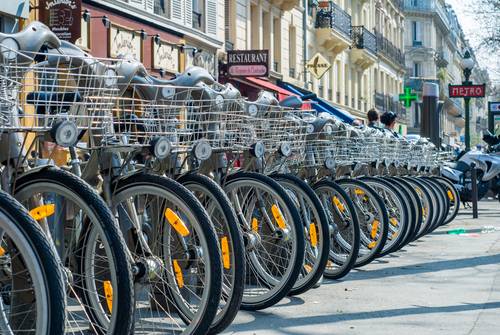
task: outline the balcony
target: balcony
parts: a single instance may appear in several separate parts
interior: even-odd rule
[[[438,51],[435,56],[436,62],[436,66],[439,68],[446,68],[448,65],[450,61],[448,54],[449,53],[447,53],[443,51]]]
[[[394,97],[390,95],[381,93],[376,91],[374,97],[375,106],[381,113],[391,111],[397,114],[401,118],[406,118],[406,110],[400,102],[394,99]]]
[[[315,26],[318,45],[335,54],[337,54],[346,49],[351,45],[351,16],[344,11],[337,5],[334,2],[330,1],[326,3],[326,7],[321,7],[316,14]]]
[[[352,29],[352,51],[351,55],[354,64],[363,69],[365,69],[374,64],[377,58],[377,43],[375,35],[369,31],[363,26],[353,26]]]
[[[438,4],[436,0],[421,0],[417,1],[411,0],[404,0],[404,9],[406,14],[415,13],[420,15],[425,14],[433,15],[437,20],[444,30],[449,31],[450,29],[450,24],[446,10]]]
[[[459,99],[446,97],[444,101],[444,104],[443,109],[450,115],[456,117],[460,117],[458,116],[464,115],[464,109],[461,103],[462,99]]]
[[[421,92],[423,87],[423,83],[426,82],[434,83],[439,85],[440,81],[436,79],[427,79],[415,77],[411,78],[409,78],[405,80],[405,87],[409,87],[413,90],[417,92]]]
[[[405,66],[405,60],[404,53],[400,49],[395,46],[379,32],[375,31],[375,35],[377,40],[377,50],[378,54],[383,56],[393,63],[397,66],[404,68]]]
[[[271,4],[281,9],[281,10],[288,11],[292,10],[294,7],[299,6],[301,1],[299,0],[270,0]]]

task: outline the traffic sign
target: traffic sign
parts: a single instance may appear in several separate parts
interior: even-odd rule
[[[306,64],[307,68],[316,79],[321,79],[326,72],[331,68],[331,65],[326,58],[321,55],[320,53],[316,53],[310,61]]]
[[[453,85],[449,84],[449,98],[476,98],[485,97],[486,89],[486,84],[478,85]]]
[[[401,101],[403,102],[405,107],[411,107],[412,102],[418,100],[418,95],[412,93],[412,89],[409,87],[405,87],[405,93],[399,95],[399,101]]]
[[[493,112],[497,112],[500,113],[500,102],[490,102],[489,105],[489,111]]]

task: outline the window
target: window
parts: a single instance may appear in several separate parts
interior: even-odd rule
[[[273,53],[274,69],[276,72],[280,72],[281,49],[281,18],[279,17],[274,17],[273,20]]]
[[[259,34],[260,30],[260,16],[259,18],[260,13],[258,7],[255,5],[251,5],[250,9],[251,17],[251,38],[250,42],[251,42],[250,48],[254,50],[262,49],[260,47],[260,38]]]
[[[198,30],[204,31],[204,10],[205,6],[204,4],[204,0],[192,0],[192,27]]]
[[[413,76],[416,77],[420,77],[421,75],[421,64],[419,63],[414,63],[413,72]]]
[[[417,21],[412,21],[412,34],[413,46],[420,46],[422,45],[421,38],[421,23]]]

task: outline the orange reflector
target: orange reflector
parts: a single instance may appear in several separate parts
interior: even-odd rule
[[[358,195],[364,195],[365,193],[364,191],[358,188],[355,189],[355,194]]]
[[[6,251],[3,247],[0,247],[0,257],[5,255]]]
[[[317,245],[317,232],[316,227],[314,223],[311,223],[309,228],[310,228],[309,232],[311,245],[314,247],[318,246]]]
[[[43,205],[35,208],[29,211],[30,216],[37,221],[48,217],[54,214],[55,210],[55,205],[53,204],[46,204],[48,205]]]
[[[399,225],[399,223],[397,219],[395,218],[390,218],[390,222],[394,227],[395,225],[395,227]]]
[[[221,255],[222,253],[223,266],[225,269],[229,269],[230,267],[230,255],[228,242],[228,238],[225,236],[221,238]]]
[[[177,282],[178,285],[180,289],[181,288],[184,286],[184,283],[182,271],[180,265],[179,265],[177,260],[173,260],[173,267]]]
[[[344,212],[345,212],[345,208],[343,204],[342,204],[338,198],[339,197],[334,196],[332,200],[334,205],[336,206],[339,211]]]
[[[109,312],[112,313],[113,303],[113,288],[111,282],[106,280],[103,283],[104,292]]]
[[[376,245],[376,241],[371,241],[373,242],[369,243],[367,247],[370,249],[373,249]]]
[[[165,216],[168,221],[173,228],[182,236],[184,237],[188,235],[190,233],[187,227],[183,221],[181,219],[174,211],[169,208],[167,208],[165,212]]]
[[[372,224],[371,236],[373,240],[377,235],[377,234],[380,223],[378,220],[374,220]]]
[[[286,228],[286,224],[281,211],[279,207],[275,204],[271,207],[271,209],[272,213],[280,229],[284,229]]]
[[[312,272],[313,269],[312,266],[308,265],[309,264],[304,264],[304,268],[308,274],[309,273]]]
[[[396,238],[398,236],[398,232],[396,232],[392,234],[391,239],[391,240]]]
[[[450,201],[454,201],[454,197],[453,193],[449,190],[448,189],[447,193],[450,200]]]
[[[252,230],[255,232],[258,232],[259,228],[258,230],[259,226],[258,228],[258,221],[255,217],[254,219],[253,217],[251,225],[252,226]]]
[[[422,215],[425,216],[426,216],[427,212],[426,208],[424,207],[422,207]]]

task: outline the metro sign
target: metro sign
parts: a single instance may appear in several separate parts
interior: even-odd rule
[[[449,85],[449,98],[476,98],[485,97],[486,89],[486,84],[480,85]]]

